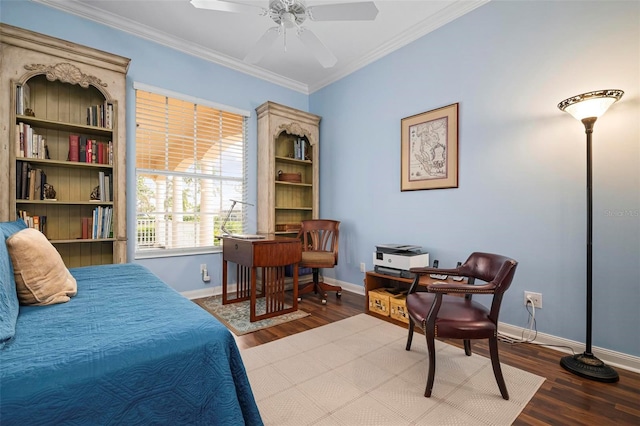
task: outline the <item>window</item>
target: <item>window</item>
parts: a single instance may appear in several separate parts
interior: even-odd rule
[[[200,100],[135,83],[136,101],[136,257],[148,257],[206,252],[220,246],[219,236],[222,223],[229,214],[233,200],[244,200],[246,195],[246,153],[247,113]],[[230,232],[245,232],[245,215],[241,204],[237,203],[225,227]]]

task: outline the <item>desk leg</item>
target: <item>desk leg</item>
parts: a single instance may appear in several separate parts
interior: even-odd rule
[[[256,321],[256,290],[257,292],[256,285],[256,268],[252,266],[250,274],[251,275],[250,280],[250,289],[251,293],[250,310],[250,322]],[[263,278],[263,287],[264,285],[264,276]]]
[[[299,278],[298,273],[299,275],[299,270],[298,263],[296,263],[292,266],[294,266],[293,271],[293,310],[297,312],[298,306],[298,292]]]
[[[223,259],[222,276],[222,303],[223,305],[228,303],[227,294],[227,281],[228,277],[227,272],[227,260]]]

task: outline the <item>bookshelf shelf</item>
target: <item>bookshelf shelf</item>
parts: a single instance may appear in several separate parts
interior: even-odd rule
[[[277,210],[281,210],[304,211],[313,211],[313,207],[301,207],[303,206],[295,207],[280,207],[276,206],[275,209]]]
[[[113,134],[113,129],[110,129],[102,127],[85,125],[38,118],[30,116],[20,115],[16,115],[16,121],[25,123],[37,128],[63,131],[87,134],[96,135],[109,136]]]
[[[75,205],[82,206],[86,205],[97,206],[113,206],[114,204],[113,202],[103,201],[65,201],[43,200],[27,200],[17,199],[15,203],[21,205],[25,204],[42,205]]]
[[[295,158],[279,156],[275,156],[275,160],[279,162],[295,164],[310,165],[312,164],[312,161],[308,160],[295,159]]]
[[[86,244],[91,243],[112,242],[116,240],[114,238],[92,239],[86,239],[78,238],[78,239],[56,240],[48,240],[53,244]]]
[[[126,221],[125,170],[126,134],[124,112],[126,101],[126,76],[130,59],[23,29],[0,23],[0,50],[4,55],[0,65],[0,84],[7,88],[9,101],[5,107],[0,108],[0,120],[7,124],[0,129],[0,189],[0,220],[7,221],[23,217],[34,227],[41,230],[57,248],[67,267],[126,262]],[[102,201],[91,200],[101,188],[104,192]],[[80,160],[85,158],[89,161],[69,161],[69,157]]]
[[[298,183],[292,182],[276,181],[275,183],[276,185],[289,186],[307,187],[312,188],[313,186],[313,184],[309,183]]]

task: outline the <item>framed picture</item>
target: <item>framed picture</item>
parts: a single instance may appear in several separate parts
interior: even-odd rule
[[[458,188],[458,103],[450,105],[405,118],[401,120],[401,191],[452,188]]]

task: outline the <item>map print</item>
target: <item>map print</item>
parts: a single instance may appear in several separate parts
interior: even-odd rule
[[[417,181],[446,178],[447,176],[447,139],[448,117],[444,117],[438,119],[417,124],[409,127],[409,181]]]

